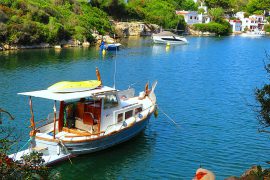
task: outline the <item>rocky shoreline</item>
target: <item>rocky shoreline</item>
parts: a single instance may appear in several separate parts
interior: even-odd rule
[[[59,43],[54,45],[52,44],[47,43],[43,43],[31,45],[26,45],[4,44],[0,44],[0,51],[10,50],[31,49],[55,48],[58,49],[64,47],[64,48],[71,47],[89,47],[90,45],[94,45],[99,44],[103,40],[108,43],[112,43],[116,41],[113,38],[108,35],[102,36],[104,35],[99,35],[97,31],[91,35],[96,39],[92,42],[88,42],[88,41],[81,42],[77,40],[62,41]],[[158,25],[154,24],[150,24],[143,22],[113,22],[113,26],[115,30],[117,38],[118,37],[139,36],[151,36],[153,32],[157,32],[160,31],[160,27]]]
[[[16,45],[4,44],[0,44],[0,51],[10,50],[29,49],[35,49],[52,48],[56,48],[58,49],[64,47],[64,48],[71,47],[88,47],[92,45],[101,44],[99,43],[103,40],[108,43],[113,43],[115,40],[111,37],[108,35],[103,36],[98,34],[98,32],[92,34],[94,38],[94,42],[81,42],[77,40],[62,41],[58,44],[52,45],[54,44],[44,43],[37,44],[31,45]],[[160,31],[161,29],[158,25],[154,24],[151,24],[143,22],[136,21],[132,22],[121,22],[113,21],[112,24],[115,30],[116,36],[119,37],[140,36],[150,36],[154,33]],[[198,31],[193,29],[191,26],[187,26],[186,30],[186,34],[192,36],[216,36],[216,33]],[[239,33],[234,33],[231,35],[239,35]],[[269,33],[266,34],[269,35]]]
[[[229,177],[224,180],[254,180],[267,179],[269,180],[270,178],[270,169],[264,169],[260,166],[255,165],[253,166],[249,169],[244,172],[240,177],[232,176]]]

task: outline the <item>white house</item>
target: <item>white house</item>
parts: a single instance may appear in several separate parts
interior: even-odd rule
[[[264,26],[267,22],[265,18],[265,16],[261,15],[251,15],[253,16],[249,16],[249,18],[254,19],[255,19],[258,25],[258,27],[256,27],[260,30],[263,30],[264,28]]]
[[[242,24],[242,31],[249,30],[253,30],[258,29],[258,24],[256,20],[257,19],[251,18],[243,18],[242,20],[241,18]]]
[[[253,31],[254,30],[262,30],[264,29],[264,25],[266,24],[265,16],[261,15],[252,15],[247,18],[244,17],[245,12],[237,12],[235,16],[236,18],[240,19],[242,23],[242,28],[241,26],[242,31],[249,30]]]
[[[208,15],[204,14],[198,14],[198,12],[196,11],[176,11],[176,14],[179,15],[183,15],[186,23],[189,25],[195,24],[198,23],[209,23],[210,21],[210,17]]]
[[[197,11],[176,11],[176,14],[179,15],[183,15],[186,23],[190,25],[193,24],[200,23]]]
[[[241,19],[239,20],[246,18],[244,16],[245,12],[237,12],[235,15],[236,18]]]
[[[232,32],[241,32],[242,30],[242,24],[241,20],[228,20],[229,24],[230,23],[232,30]]]

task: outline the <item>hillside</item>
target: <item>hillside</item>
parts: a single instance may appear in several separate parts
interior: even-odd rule
[[[52,43],[56,43],[62,40],[76,39],[81,41],[85,40],[92,41],[92,31],[96,30],[102,33],[111,31],[111,26],[107,14],[101,10],[95,7],[91,7],[86,1],[82,1],[46,0],[4,0],[0,6],[0,41],[12,44],[24,44],[22,45],[34,44],[43,42]]]
[[[183,17],[175,15],[175,10],[198,10],[198,4],[195,4],[193,0],[129,0],[127,4],[124,0],[38,0],[1,0],[0,7],[0,44],[9,44],[30,45],[44,43],[57,44],[64,40],[93,41],[92,33],[96,31],[100,34],[114,33],[114,29],[110,23],[109,19],[113,19],[118,21],[134,19],[151,23],[157,24],[166,29],[175,29],[178,25],[178,29],[185,29],[185,23]],[[244,10],[250,13],[262,13],[266,10],[270,10],[270,0],[204,0],[205,4],[210,8],[222,7],[226,13],[233,13],[237,11]]]

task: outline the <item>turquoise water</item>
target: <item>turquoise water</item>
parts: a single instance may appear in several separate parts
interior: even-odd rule
[[[113,86],[115,60],[117,65],[116,84],[117,89],[124,89],[133,83],[137,92],[141,91],[147,81],[159,80],[156,90],[159,107],[177,122],[178,127],[174,126],[160,110],[158,119],[152,117],[145,131],[135,138],[127,142],[104,151],[79,157],[72,160],[73,166],[68,162],[61,163],[54,168],[62,174],[63,179],[191,179],[200,165],[216,173],[217,179],[223,179],[232,175],[238,176],[254,164],[259,164],[264,167],[268,167],[265,161],[270,160],[269,154],[270,146],[269,136],[258,132],[259,125],[252,107],[255,103],[254,89],[263,85],[268,80],[264,67],[265,51],[270,50],[270,38],[249,39],[235,36],[235,37],[214,38],[208,37],[188,37],[190,44],[181,46],[172,46],[166,50],[165,46],[153,45],[150,38],[133,39],[123,41],[125,47],[116,53],[107,53],[103,58],[97,48],[73,48],[57,51],[53,49],[0,52],[0,107],[9,110],[16,118],[17,133],[21,135],[23,140],[20,145],[24,144],[28,137],[29,113],[27,97],[15,95],[20,92],[44,89],[57,81],[66,80],[78,80],[95,79],[95,67],[99,67],[104,84]],[[37,120],[46,117],[47,113],[52,111],[53,102],[34,99],[34,108]]]

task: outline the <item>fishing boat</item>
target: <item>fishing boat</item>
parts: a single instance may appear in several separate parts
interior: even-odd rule
[[[186,38],[182,36],[179,36],[171,32],[167,31],[163,31],[157,34],[153,34],[152,37],[154,43],[163,44],[187,44],[188,42]]]
[[[154,92],[157,82],[155,81],[150,90],[147,82],[144,90],[135,97],[135,90],[131,88],[121,91],[114,88],[103,85],[98,69],[96,69],[97,80],[100,82],[100,85],[90,90],[80,91],[73,90],[72,92],[56,92],[50,88],[43,90],[19,93],[19,95],[28,96],[31,115],[30,122],[31,126],[30,137],[27,144],[28,148],[8,156],[16,160],[21,160],[22,156],[31,152],[35,151],[43,153],[42,157],[45,161],[45,165],[51,165],[58,162],[78,155],[90,153],[102,150],[126,141],[132,138],[144,130],[156,108],[156,97]],[[32,97],[53,100],[53,112],[49,114],[45,120],[35,121],[34,117]]]

